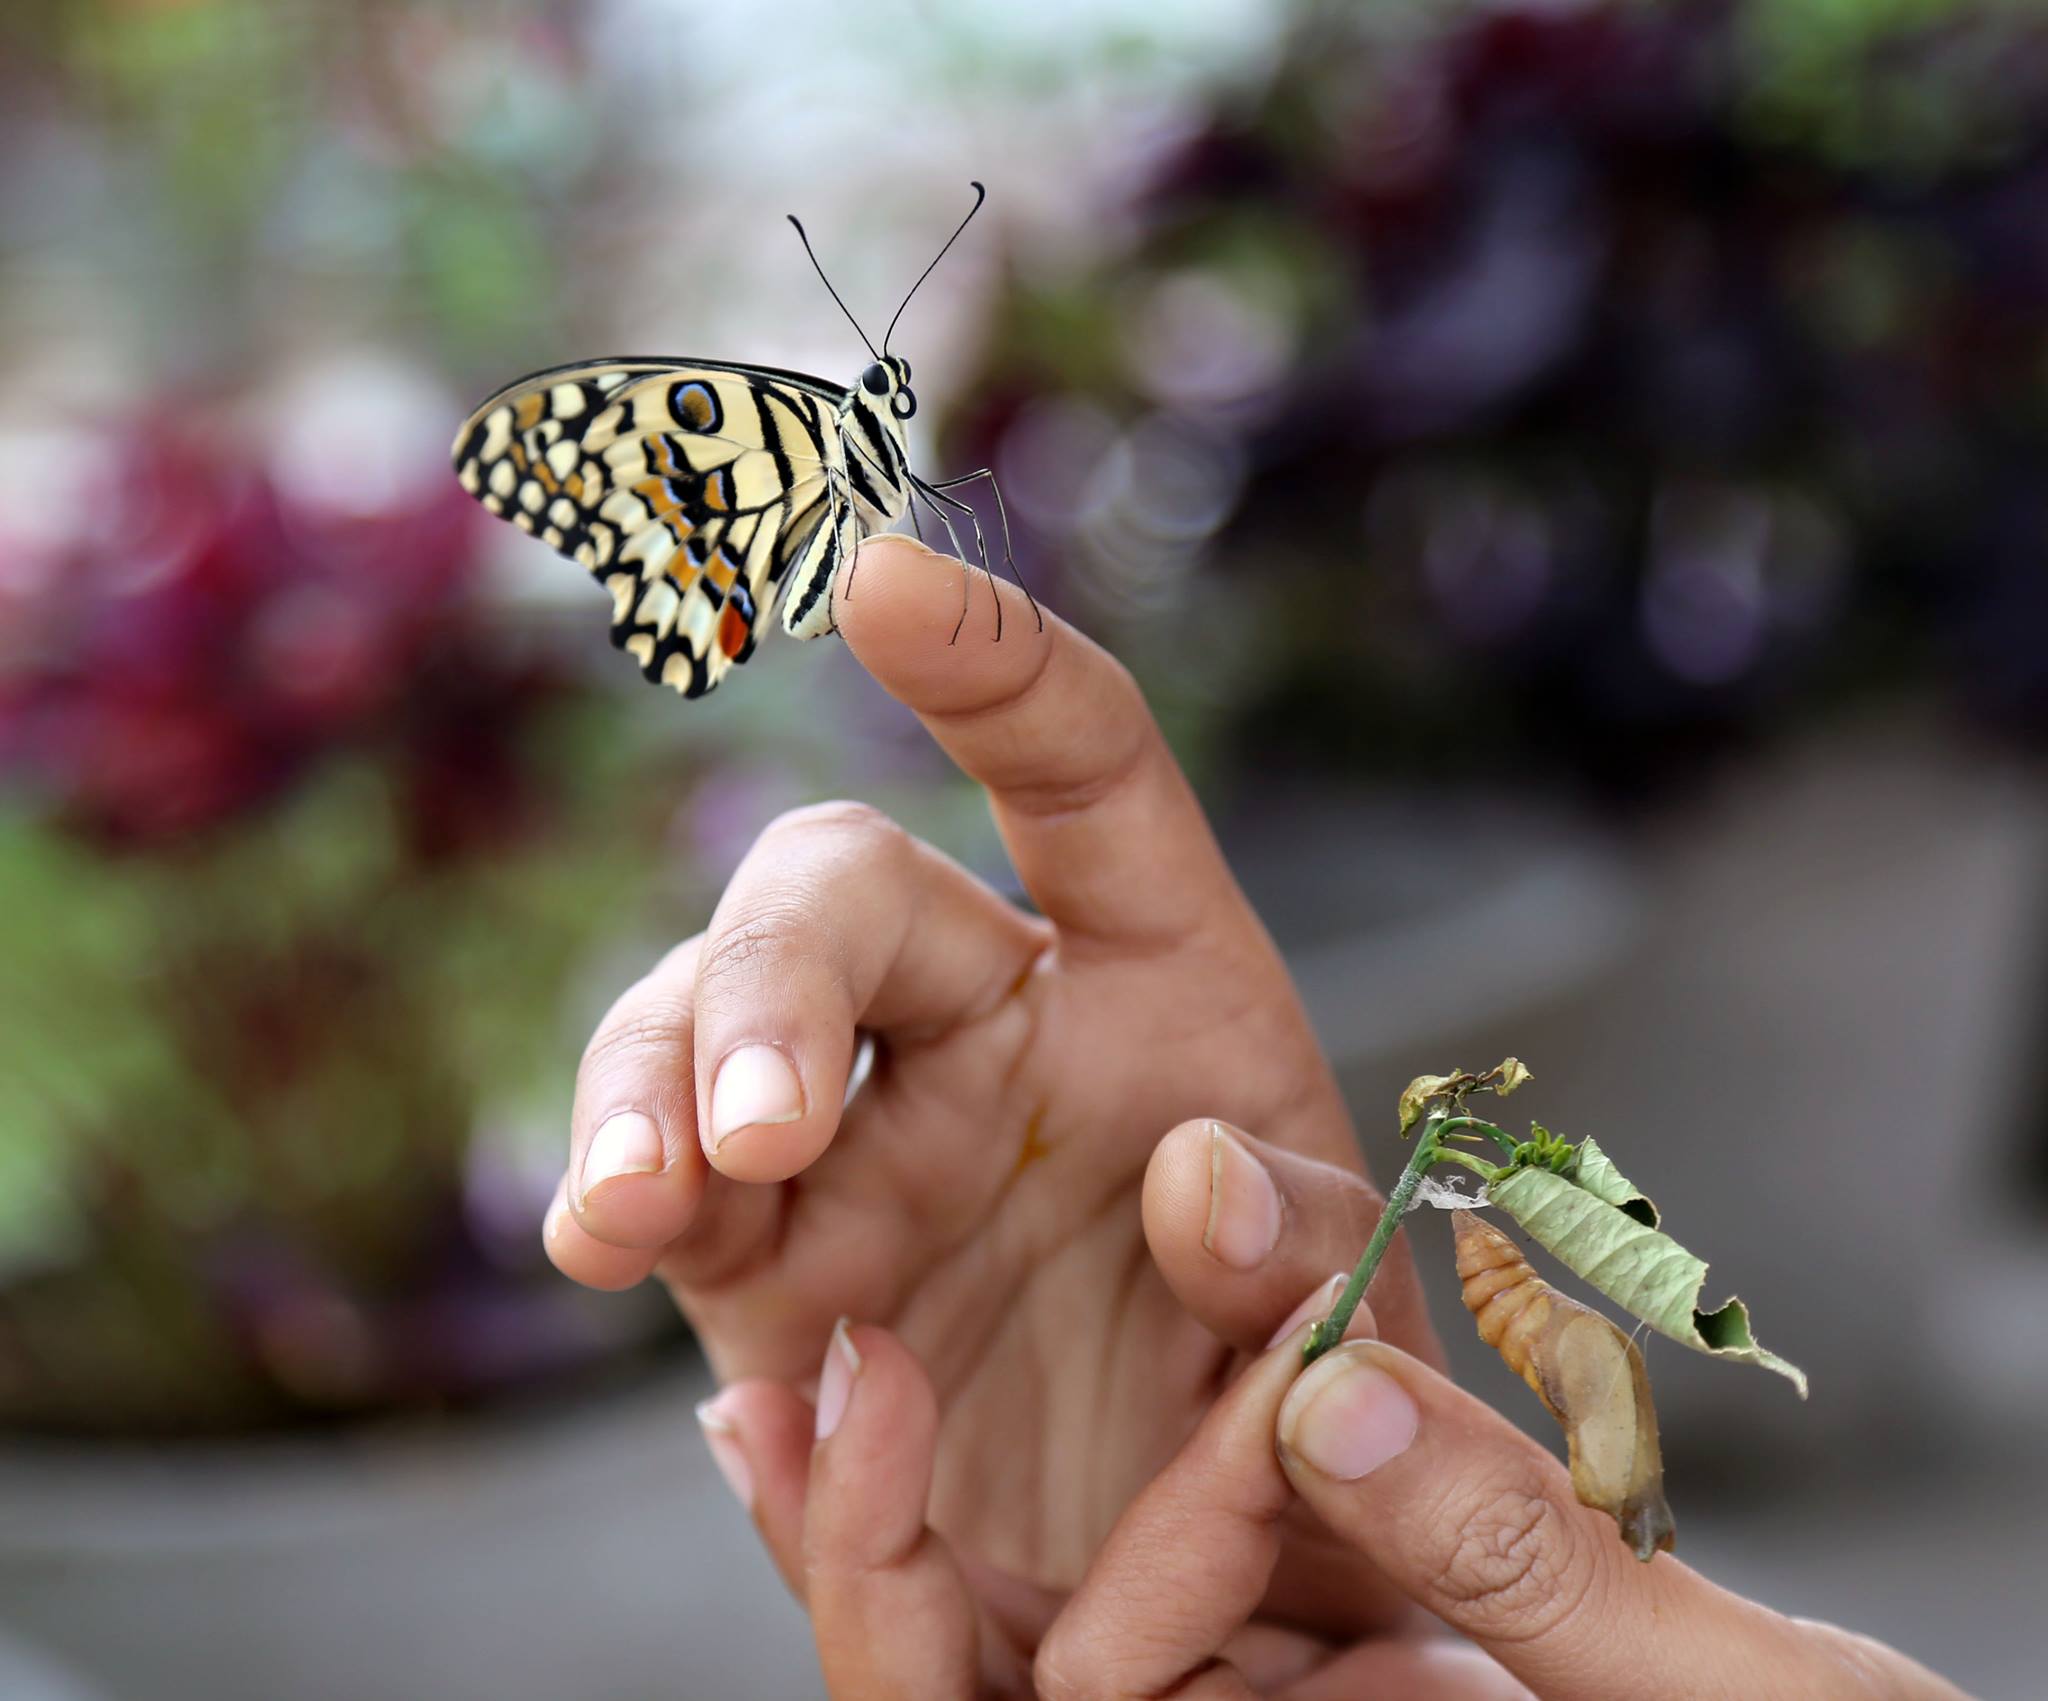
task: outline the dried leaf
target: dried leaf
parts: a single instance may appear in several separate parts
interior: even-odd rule
[[[1401,1094],[1398,1107],[1401,1132],[1405,1135],[1424,1115],[1431,1100],[1441,1095],[1454,1082],[1461,1078],[1465,1072],[1455,1071],[1444,1075],[1422,1075],[1413,1079]]]
[[[1511,1056],[1505,1059],[1490,1075],[1495,1078],[1491,1081],[1492,1089],[1497,1095],[1505,1097],[1532,1079],[1531,1071],[1517,1058]]]
[[[1646,1368],[1640,1351],[1609,1319],[1563,1294],[1538,1277],[1509,1238],[1470,1212],[1460,1211],[1453,1219],[1464,1303],[1473,1312],[1480,1334],[1527,1383],[1565,1430],[1573,1488],[1580,1503],[1614,1516],[1624,1542],[1644,1562],[1675,1545],[1675,1525],[1663,1495],[1657,1423]]]

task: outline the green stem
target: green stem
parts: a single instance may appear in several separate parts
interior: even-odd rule
[[[1472,1116],[1459,1116],[1445,1121],[1438,1130],[1439,1137],[1454,1130],[1468,1130],[1482,1135],[1495,1141],[1512,1161],[1516,1154],[1519,1143],[1502,1129],[1491,1123]]]
[[[1379,1222],[1358,1264],[1330,1315],[1315,1326],[1303,1347],[1303,1365],[1311,1363],[1342,1338],[1404,1216],[1424,1174],[1439,1159],[1451,1155],[1440,1150],[1437,1142],[1443,1119],[1439,1116],[1426,1121],[1409,1161],[1386,1200]]]
[[[1509,1167],[1489,1164],[1474,1155],[1445,1147],[1436,1153],[1435,1161],[1441,1163],[1454,1163],[1466,1168],[1489,1184],[1501,1179]]]

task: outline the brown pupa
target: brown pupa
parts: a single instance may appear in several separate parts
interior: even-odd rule
[[[1657,1423],[1644,1360],[1636,1345],[1606,1317],[1557,1291],[1535,1273],[1510,1238],[1469,1211],[1454,1213],[1457,1262],[1466,1307],[1474,1314],[1480,1335],[1533,1390],[1566,1432],[1572,1481],[1578,1501],[1615,1517],[1623,1539],[1643,1562],[1675,1544],[1675,1525],[1663,1495]]]

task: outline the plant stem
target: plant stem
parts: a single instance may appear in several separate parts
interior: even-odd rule
[[[1476,1117],[1461,1115],[1445,1120],[1438,1129],[1439,1137],[1455,1131],[1468,1131],[1482,1135],[1498,1144],[1512,1161],[1519,1143],[1497,1125]]]
[[[1357,1266],[1329,1316],[1314,1326],[1303,1348],[1303,1365],[1310,1363],[1341,1340],[1403,1218],[1425,1172],[1445,1154],[1438,1148],[1438,1135],[1444,1119],[1440,1113],[1427,1119],[1410,1159],[1387,1198],[1378,1223]]]
[[[1494,1165],[1463,1151],[1442,1147],[1435,1154],[1435,1162],[1458,1164],[1481,1178],[1483,1182],[1490,1184],[1502,1178],[1512,1166]]]

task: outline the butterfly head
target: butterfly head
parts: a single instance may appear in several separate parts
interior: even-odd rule
[[[908,362],[898,356],[886,355],[866,368],[859,381],[859,387],[874,407],[900,421],[906,421],[915,415],[916,399],[910,387],[911,370]]]

